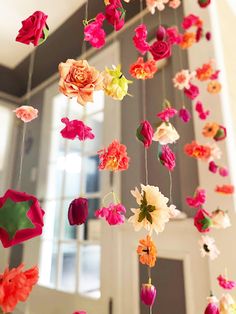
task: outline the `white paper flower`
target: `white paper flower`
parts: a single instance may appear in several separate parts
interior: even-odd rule
[[[166,4],[170,1],[168,0],[146,0],[146,4],[148,9],[151,13],[152,14],[156,13],[155,12],[156,7],[158,9],[156,10],[163,11],[165,8],[165,4]]]
[[[218,145],[215,143],[211,144],[207,143],[206,146],[209,146],[211,150],[211,157],[209,161],[211,161],[215,159],[221,159],[222,156],[222,152]]]
[[[177,141],[180,137],[173,125],[170,123],[162,122],[161,124],[156,130],[153,137],[153,141],[157,141],[162,145],[172,144],[173,143]]]
[[[132,208],[131,210],[134,215],[129,218],[129,222],[133,224],[135,230],[138,231],[144,228],[151,233],[153,230],[157,233],[162,232],[164,229],[166,224],[169,220],[171,216],[171,212],[175,210],[175,205],[167,206],[169,199],[167,198],[160,192],[158,187],[154,186],[146,185],[148,186],[141,185],[141,194],[137,188],[130,193],[135,197],[138,204],[140,208]]]
[[[220,252],[215,244],[215,242],[214,238],[210,237],[205,235],[206,236],[201,236],[201,238],[199,242],[201,255],[202,257],[209,256],[210,259],[213,260],[217,258],[220,253]]]
[[[230,219],[228,215],[225,211],[218,209],[212,212],[212,227],[214,228],[221,229],[225,229],[231,226],[231,224]]]
[[[179,72],[178,72],[173,79],[174,87],[180,89],[178,90],[183,90],[184,88],[189,89],[190,87],[190,81],[196,76],[196,72],[195,71],[191,72],[188,70],[183,70]]]
[[[223,294],[220,300],[220,314],[235,314],[236,312],[236,304],[234,300],[230,294]]]

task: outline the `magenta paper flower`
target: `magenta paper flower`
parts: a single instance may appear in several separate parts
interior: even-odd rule
[[[199,94],[199,88],[195,85],[190,83],[189,86],[190,84],[190,88],[188,89],[185,88],[184,91],[185,94],[189,99],[194,100]]]
[[[186,201],[189,206],[194,208],[198,208],[205,204],[206,200],[206,190],[204,189],[197,189],[195,192],[194,197],[186,197]]]
[[[82,121],[76,120],[71,120],[70,122],[68,118],[62,118],[61,121],[62,123],[66,124],[66,127],[60,132],[61,134],[64,138],[73,140],[76,138],[77,138],[81,141],[83,141],[87,139],[94,139],[95,136],[94,135],[91,131],[92,131],[92,129],[84,124]]]
[[[176,109],[168,106],[168,107],[165,108],[155,116],[159,117],[163,122],[169,122],[169,119],[174,117],[178,112]]]
[[[88,217],[88,200],[89,199],[80,197],[80,198],[75,199],[70,203],[68,211],[68,218],[70,225],[81,225],[85,223]]]
[[[168,145],[163,145],[162,147],[161,145],[161,150],[159,154],[159,159],[163,166],[164,165],[169,171],[173,171],[176,165],[176,159],[175,155]]]
[[[38,199],[34,196],[26,193],[13,190],[7,190],[3,197],[0,198],[0,239],[4,247],[7,248],[23,242],[38,236],[42,234],[44,212],[40,206]]]
[[[109,24],[113,25],[115,31],[119,31],[124,26],[125,20],[124,21],[125,15],[125,10],[122,5],[120,0],[109,0],[109,4],[107,5],[106,6],[105,12],[106,20],[107,20]]]
[[[156,295],[156,287],[151,284],[142,284],[141,293],[141,301],[146,305],[152,307],[155,301]]]
[[[208,302],[208,305],[206,309],[205,310],[204,314],[220,314],[218,303],[218,299],[214,296],[210,296],[212,297],[207,298]]]
[[[183,122],[188,123],[191,119],[191,115],[189,111],[189,110],[184,107],[180,109],[179,112],[179,116],[182,120]]]
[[[193,14],[189,14],[188,16],[184,17],[182,24],[183,29],[187,30],[188,29],[197,24],[198,24],[199,20],[199,17]]]
[[[175,25],[174,27],[170,27],[166,29],[166,34],[168,43],[171,45],[177,45],[181,43],[182,41],[183,34],[182,36],[181,32],[180,34],[178,29]]]
[[[206,233],[210,231],[210,228],[212,224],[211,217],[210,213],[203,209],[199,209],[195,215],[194,220],[194,224],[198,231],[202,233]]]
[[[77,311],[72,314],[88,314],[84,311]]]
[[[154,134],[154,131],[149,121],[145,120],[144,121],[143,120],[137,130],[136,135],[137,138],[143,143],[145,148],[149,148],[152,143],[152,139]]]
[[[195,106],[195,109],[197,113],[198,111],[198,115],[201,120],[206,120],[210,113],[210,111],[208,110],[204,110],[204,108],[202,102],[198,101]]]
[[[229,172],[227,168],[225,167],[221,167],[220,166],[219,171],[220,176],[225,177],[227,177],[229,174]]]
[[[124,213],[125,215],[126,211],[125,207],[121,204],[116,204],[110,203],[109,207],[104,207],[100,209],[99,209],[95,212],[95,216],[98,218],[104,218],[109,224],[110,225],[120,225],[124,223],[125,222],[125,218]]]
[[[99,13],[92,22],[90,22],[84,21],[85,26],[84,31],[84,40],[90,42],[91,46],[95,47],[96,48],[101,48],[105,45],[106,35],[106,34],[103,28],[102,30],[103,23],[105,19],[105,15],[103,13]]]
[[[169,42],[168,41],[160,40],[156,40],[150,47],[150,51],[155,61],[156,61],[168,58],[170,57],[172,52],[171,51],[171,46]]]
[[[214,161],[211,161],[209,164],[209,171],[213,173],[217,173],[218,167]]]
[[[220,286],[221,287],[226,290],[231,290],[235,288],[236,286],[236,281],[230,280],[229,280],[225,277],[221,275],[220,274],[217,278],[218,282]]]
[[[135,30],[135,35],[133,38],[133,42],[137,50],[143,55],[150,50],[150,47],[147,41],[147,28],[145,24],[140,24]]]

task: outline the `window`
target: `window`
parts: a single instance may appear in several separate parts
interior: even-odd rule
[[[44,209],[46,213],[44,233],[41,240],[40,283],[43,286],[49,287],[69,292],[76,292],[94,298],[100,298],[100,258],[101,254],[100,237],[100,221],[94,219],[94,211],[99,208],[102,196],[101,189],[101,176],[97,166],[99,162],[97,152],[103,145],[104,111],[104,96],[103,92],[96,92],[94,104],[88,104],[85,108],[76,103],[76,99],[69,100],[63,95],[59,94],[54,96],[52,106],[51,125],[49,133],[50,140],[49,155],[47,167],[47,184],[44,202]],[[73,119],[83,120],[87,125],[91,127],[95,135],[95,139],[91,141],[80,142],[77,138],[73,141],[62,138],[59,131],[65,126],[61,122],[62,117],[67,117]],[[67,215],[70,202],[80,196],[89,198],[89,219],[85,225],[78,227],[73,227],[69,225]]]

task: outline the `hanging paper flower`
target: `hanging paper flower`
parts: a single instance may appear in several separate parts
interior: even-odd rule
[[[236,304],[234,300],[230,294],[223,294],[220,300],[220,314],[235,314],[236,312]]]
[[[229,184],[228,185],[216,186],[215,191],[215,192],[226,195],[230,195],[234,193],[234,186]]]
[[[168,41],[170,45],[175,45],[175,44],[177,45],[181,43],[182,39],[182,35],[179,31],[177,26],[172,26],[174,27],[170,27],[166,29],[166,33],[167,41]],[[169,3],[171,3],[170,1]]]
[[[84,311],[77,311],[72,314],[88,314]]]
[[[217,126],[219,127],[217,131],[217,132],[213,138],[215,141],[219,141],[224,140],[227,136],[227,130],[224,126],[220,125]]]
[[[70,203],[68,211],[68,218],[70,225],[81,225],[85,223],[88,217],[88,200],[89,199],[80,197],[80,198],[75,199]]]
[[[156,289],[152,284],[148,283],[149,284],[142,284],[141,293],[141,301],[146,305],[152,307],[155,301],[156,295]]]
[[[139,256],[139,260],[141,264],[146,265],[150,267],[154,267],[157,259],[157,249],[154,242],[153,242],[151,237],[149,236],[151,235],[147,235],[145,239],[141,239],[139,242],[139,245],[137,249],[137,252]]]
[[[124,145],[119,143],[119,141],[115,140],[114,140],[108,147],[98,151],[98,153],[100,161],[99,168],[100,170],[119,171],[124,171],[128,169],[130,159],[127,154],[127,147]]]
[[[158,155],[160,161],[162,165],[166,167],[169,171],[173,171],[176,165],[176,159],[175,155],[168,145],[164,145],[160,147],[160,151]]]
[[[206,233],[210,231],[210,228],[212,224],[211,217],[210,213],[203,209],[199,209],[195,215],[194,220],[194,224],[198,231],[202,233]]]
[[[210,81],[212,82],[208,83],[207,90],[210,94],[216,94],[220,93],[222,88],[221,84],[217,81]]]
[[[170,0],[169,3],[169,7],[174,8],[172,9],[176,9],[181,5],[181,1],[179,0]]]
[[[169,122],[169,119],[174,117],[178,112],[175,108],[171,107],[171,105],[169,101],[168,100],[164,100],[163,105],[162,103],[163,110],[156,115],[159,118],[164,122]]]
[[[168,0],[146,0],[146,4],[148,9],[151,13],[152,14],[156,13],[155,12],[155,8],[156,9],[160,11],[163,11],[165,8],[165,4],[166,4],[170,1]]]
[[[195,33],[191,32],[185,32],[182,37],[182,40],[179,45],[182,49],[187,49],[191,47],[196,41],[196,37]]]
[[[220,209],[216,209],[218,210],[213,211],[211,215],[212,219],[212,227],[219,229],[225,229],[231,226],[230,219],[227,213],[224,211]]]
[[[119,64],[116,68],[114,65],[112,69],[106,68],[104,72],[103,73],[104,78],[103,85],[105,93],[109,96],[116,100],[123,100],[123,99],[128,93],[128,85],[132,83],[132,81],[126,79],[124,75],[121,71],[121,67]]]
[[[183,122],[188,123],[191,119],[191,114],[188,109],[187,109],[184,107],[180,109],[179,112],[179,117],[181,118]]]
[[[210,160],[215,159],[221,159],[222,155],[222,152],[218,145],[215,143],[211,144],[207,144],[207,146],[210,148],[211,152],[211,156]]]
[[[151,146],[154,132],[152,127],[150,123],[146,120],[143,120],[137,130],[136,135],[137,138],[143,143],[145,148],[149,148]]]
[[[229,172],[227,168],[225,167],[221,167],[220,166],[219,171],[220,176],[225,177],[227,177],[229,174]]]
[[[115,31],[118,31],[123,28],[125,21],[125,16],[126,12],[122,5],[121,1],[119,0],[109,0],[109,4],[107,5],[106,6],[105,13],[106,19],[110,25],[111,24],[114,27]]]
[[[0,198],[0,239],[4,247],[7,248],[17,244],[21,243],[30,239],[38,236],[42,234],[43,222],[43,218],[44,212],[41,208],[39,203],[36,197],[32,195],[23,192],[19,192],[14,190],[7,190],[3,197]]]
[[[214,138],[217,133],[219,129],[219,125],[216,123],[208,122],[204,127],[202,132],[203,136],[210,138]]]
[[[0,274],[0,309],[2,309],[3,313],[8,313],[13,312],[15,308],[19,302],[25,302],[29,296],[33,288],[36,284],[39,278],[38,273],[38,269],[36,266],[23,272],[24,265],[22,264],[15,268],[10,269],[8,268],[5,269],[4,273]]]
[[[218,301],[219,303],[218,299],[214,296],[212,296],[207,298],[208,304],[208,305],[204,313],[205,314],[220,314],[219,308],[218,305]]]
[[[209,256],[210,259],[213,260],[217,258],[220,253],[217,247],[216,247],[214,238],[204,235],[205,236],[201,236],[201,240],[199,242],[201,255],[202,257]]]
[[[218,167],[214,161],[210,161],[209,164],[209,171],[213,173],[217,173]]]
[[[48,35],[49,29],[46,23],[48,16],[41,11],[36,11],[24,21],[22,21],[22,28],[20,29],[18,34],[16,38],[16,41],[28,45],[31,43],[35,46],[37,46],[41,44],[47,39]]]
[[[206,191],[207,190],[198,188],[195,192],[194,195],[194,197],[186,197],[186,201],[189,206],[195,208],[199,208],[203,205],[205,204],[206,200]]]
[[[221,275],[220,274],[217,278],[218,282],[220,287],[226,290],[231,290],[235,288],[236,286],[236,281],[230,280],[229,280],[225,277]]]
[[[95,216],[98,218],[104,218],[109,224],[110,225],[120,225],[124,223],[125,222],[125,218],[124,214],[126,213],[126,208],[120,203],[116,204],[112,203],[110,203],[108,207],[104,207],[100,209],[99,209],[95,212]]]
[[[212,0],[198,0],[198,3],[201,8],[205,8],[210,5],[211,1]]]
[[[190,88],[186,89],[188,88],[184,88],[184,92],[187,97],[191,100],[194,100],[197,96],[198,98],[198,96],[200,92],[199,93],[199,88],[195,85],[191,83],[189,84],[190,86]]]
[[[196,71],[196,78],[200,81],[206,81],[210,79],[211,79],[212,76],[214,72],[212,64],[213,62],[211,59],[211,61],[202,65],[202,67],[197,68]]]
[[[150,47],[147,41],[147,28],[145,24],[140,24],[135,30],[135,36],[133,37],[133,41],[134,45],[139,52],[143,55],[150,50]]]
[[[130,66],[130,74],[135,78],[144,80],[153,78],[155,73],[157,72],[157,68],[156,63],[154,60],[147,60],[145,63],[142,57],[139,57],[137,61]]]
[[[193,14],[189,14],[188,16],[184,17],[182,24],[183,29],[187,30],[192,27],[195,26],[197,27],[202,26],[203,23],[202,22],[199,17]]]
[[[38,117],[38,110],[36,109],[31,106],[21,106],[19,107],[12,112],[15,112],[17,118],[21,119],[24,123],[30,122]]]
[[[184,150],[184,151],[188,156],[205,161],[208,161],[211,156],[211,150],[210,146],[206,145],[205,146],[203,145],[198,144],[196,141],[192,141],[192,143],[188,144],[185,145]]]
[[[150,51],[155,61],[156,61],[168,58],[171,56],[171,46],[169,42],[163,38],[164,39],[157,39],[150,47]],[[158,37],[158,32],[157,35]],[[162,27],[161,25],[160,27]]]
[[[202,102],[198,101],[196,104],[195,109],[198,113],[199,118],[202,120],[206,120],[210,113],[210,111],[208,110],[205,111],[203,107],[203,106]]]
[[[189,89],[190,87],[190,81],[195,77],[196,73],[197,72],[191,72],[188,70],[181,70],[180,72],[176,73],[175,77],[173,79],[174,87],[180,89],[178,90]]]
[[[81,141],[83,141],[87,139],[94,139],[95,136],[94,135],[91,131],[92,131],[92,129],[84,124],[82,121],[76,120],[71,120],[70,122],[68,118],[63,118],[62,117],[61,122],[65,124],[66,126],[65,128],[61,130],[61,134],[64,138],[73,140],[76,138],[77,138]]]
[[[102,48],[105,44],[106,38],[106,34],[103,28],[102,28],[104,20],[105,20],[105,16],[103,13],[99,13],[92,21],[92,22],[86,20],[83,22],[85,27],[84,30],[84,40],[90,42],[91,46],[95,47],[96,48]]]
[[[140,207],[136,209],[132,208],[131,211],[135,214],[129,218],[129,222],[133,224],[135,231],[138,231],[144,228],[150,232],[154,231],[157,233],[164,231],[165,225],[170,219],[170,211],[172,207],[176,207],[174,205],[168,206],[169,199],[167,198],[160,192],[158,187],[147,185],[148,186],[141,185],[141,194],[137,188],[130,193],[135,197],[137,202]]]
[[[93,67],[89,66],[88,62],[85,60],[79,60],[77,61],[72,59],[68,59],[65,63],[59,63],[59,72],[60,76],[59,87],[60,92],[66,96],[71,98],[73,97],[77,97],[77,102],[81,104],[81,105],[85,105],[89,102],[93,102],[93,98],[94,92],[103,89],[103,77],[100,72]]]
[[[158,142],[162,145],[171,144],[177,141],[180,137],[173,125],[170,123],[162,122],[161,124],[156,130],[153,137],[153,141],[157,141]]]

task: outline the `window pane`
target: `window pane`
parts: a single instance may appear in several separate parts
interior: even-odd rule
[[[62,191],[63,171],[63,170],[60,164],[60,158],[57,163],[53,163],[49,164],[48,171],[48,182],[46,198],[48,199],[52,199],[59,198],[61,195]]]
[[[60,201],[48,201],[44,204],[43,208],[45,211],[45,217],[44,222],[45,220],[45,225],[43,229],[43,238],[45,239],[52,240],[59,237],[60,219],[60,215],[61,205]]]
[[[79,293],[80,293],[93,298],[99,298],[100,296],[100,271],[101,253],[101,249],[99,245],[84,245],[80,247],[80,258],[79,281]]]
[[[66,158],[63,158],[63,161],[61,161],[63,169],[64,170],[66,171],[65,176],[65,185],[64,196],[67,197],[72,197],[72,198],[80,193],[80,186],[81,174],[82,160],[81,155],[80,155],[76,153],[69,153]]]
[[[89,203],[89,214],[88,219],[85,225],[84,224],[83,232],[83,236],[84,240],[89,240],[94,238],[93,225],[93,224],[89,222],[95,221],[95,211],[99,208],[100,204],[100,199],[98,198],[88,199]],[[96,229],[97,231],[97,228]]]
[[[99,158],[98,155],[94,155],[96,156],[92,156],[85,158],[85,165],[86,173],[85,171],[86,185],[85,192],[88,193],[94,193],[99,191],[100,187],[100,173],[98,169],[99,162]]]
[[[52,131],[51,134],[51,140],[50,155],[50,159],[49,157],[50,162],[56,162],[59,157],[63,157],[65,154],[65,146],[66,148],[65,140],[61,135],[59,131]]]
[[[63,244],[62,246],[61,244],[62,264],[62,271],[60,279],[60,289],[66,291],[75,291],[76,281],[76,253],[77,249],[76,245],[72,244]]]
[[[72,226],[69,224],[68,217],[68,212],[69,206],[72,201],[72,199],[70,200],[64,201],[63,210],[64,224],[63,222],[64,230],[64,239],[76,239],[77,237],[77,228],[76,226]]]
[[[92,103],[88,103],[86,106],[86,114],[89,115],[99,111],[102,111],[104,108],[104,92],[102,91],[96,91],[94,94],[94,102]]]
[[[89,152],[95,153],[100,149],[102,148],[103,138],[103,128],[104,114],[103,112],[99,112],[99,113],[93,115],[87,118],[86,123],[88,126],[92,128],[92,131],[95,135],[95,139],[93,140],[89,140],[85,141],[85,151],[91,153]]]

